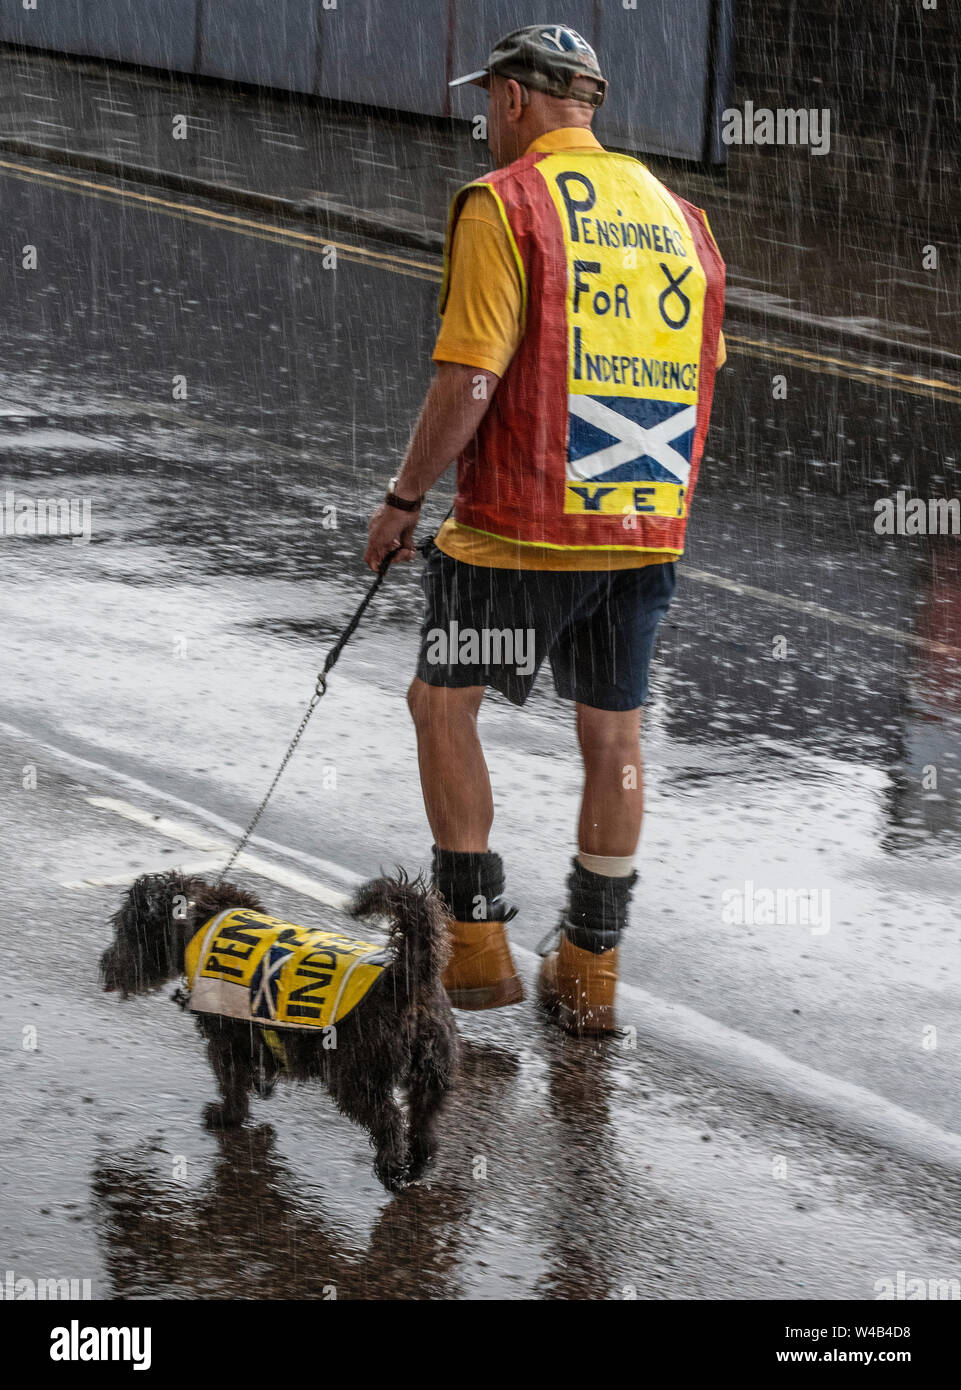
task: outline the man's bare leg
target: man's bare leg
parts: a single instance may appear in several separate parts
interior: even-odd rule
[[[618,968],[617,946],[627,918],[629,897],[635,878],[633,859],[640,836],[643,808],[643,774],[640,745],[640,709],[612,713],[578,703],[576,709],[577,732],[584,764],[584,786],[578,830],[579,852],[568,879],[569,896],[555,948],[546,953],[538,978],[538,998],[565,1030],[575,1034],[607,1034],[616,1030],[615,997]]]
[[[408,703],[417,734],[419,767],[426,814],[437,846],[447,850],[463,852],[486,852],[493,819],[493,801],[490,779],[477,728],[477,717],[486,687],[476,686],[457,689],[430,686],[416,676],[408,692]]]
[[[415,677],[407,697],[417,734],[420,771],[426,813],[434,836],[433,880],[450,908],[451,959],[443,977],[453,1006],[471,1010],[501,1007],[522,1000],[523,990],[511,957],[504,926],[508,916],[503,898],[504,878],[500,856],[488,850],[488,839],[493,821],[493,801],[489,775],[477,729],[477,717],[484,693],[483,685],[457,689],[433,687]]]
[[[641,711],[612,712],[576,704],[577,733],[583,759],[585,779],[578,829],[578,849],[584,853],[602,856],[630,856],[635,853],[640,837],[643,809],[643,769],[640,742]]]

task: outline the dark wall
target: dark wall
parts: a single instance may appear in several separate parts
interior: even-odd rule
[[[36,9],[24,10],[22,0],[0,0],[0,40],[76,54],[97,56],[427,114],[471,117],[486,110],[483,94],[471,89],[448,98],[448,77],[482,66],[495,39],[512,28],[549,19],[553,5],[540,0],[36,0]],[[725,88],[730,44],[732,0],[563,0],[557,7],[560,21],[571,24],[596,46],[611,82],[611,94],[597,124],[603,139],[643,151],[692,159],[725,157],[717,138],[718,106]]]

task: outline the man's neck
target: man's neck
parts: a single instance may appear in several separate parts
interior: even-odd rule
[[[529,128],[517,131],[516,152],[502,162],[498,167],[505,167],[523,156],[537,140],[557,131],[572,130],[591,132],[590,120],[577,119],[572,113],[571,118],[552,123],[532,122]]]

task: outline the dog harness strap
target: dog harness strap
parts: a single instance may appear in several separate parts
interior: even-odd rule
[[[270,1051],[281,1068],[287,1070],[287,1060],[286,1053],[282,1039],[278,1031],[271,1028],[263,1028],[262,1033],[265,1041]]]

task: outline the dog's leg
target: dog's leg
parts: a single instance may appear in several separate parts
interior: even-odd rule
[[[208,1129],[226,1129],[242,1125],[247,1118],[249,1105],[249,1094],[254,1082],[254,1071],[249,1047],[227,1032],[219,1032],[208,1037],[208,1056],[218,1082],[222,1100],[208,1104],[204,1110],[204,1121]]]
[[[395,1192],[406,1184],[407,1153],[405,1117],[394,1098],[392,1086],[388,1083],[382,1091],[373,1089],[373,1080],[369,1078],[363,1086],[345,1091],[339,1087],[333,1093],[341,1113],[368,1131],[371,1144],[375,1151],[374,1169],[377,1177],[389,1191]]]
[[[388,1191],[394,1192],[403,1187],[407,1180],[407,1152],[405,1119],[390,1090],[375,1109],[370,1128],[371,1138],[376,1150],[374,1166],[376,1175]]]
[[[281,1072],[281,1068],[274,1054],[261,1037],[255,1039],[252,1072],[252,1083],[257,1095],[264,1099],[270,1098],[275,1090],[277,1080]]]
[[[426,1029],[423,1022],[413,1047],[408,1086],[409,1150],[407,1179],[412,1183],[422,1176],[436,1149],[436,1129],[439,1115],[451,1085],[456,1056],[453,1040],[446,1029]]]

